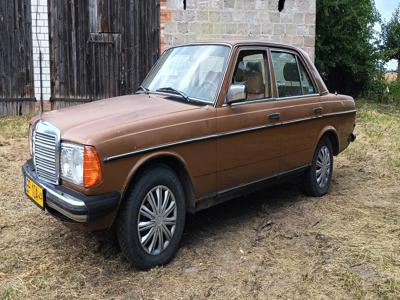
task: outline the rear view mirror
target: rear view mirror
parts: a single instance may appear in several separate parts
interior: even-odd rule
[[[227,104],[230,105],[233,103],[242,101],[246,99],[247,97],[246,85],[244,84],[231,84],[228,90],[226,101]]]

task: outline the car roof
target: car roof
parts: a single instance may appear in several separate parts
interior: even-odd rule
[[[301,51],[301,49],[292,45],[289,45],[280,43],[276,43],[268,41],[252,40],[209,40],[207,41],[201,41],[186,43],[178,45],[177,46],[177,47],[182,46],[192,45],[211,44],[217,44],[228,45],[232,47],[239,46],[264,46],[282,48],[290,49],[294,50]]]

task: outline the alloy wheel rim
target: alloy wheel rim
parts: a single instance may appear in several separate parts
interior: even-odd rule
[[[331,170],[331,158],[329,148],[326,146],[322,146],[319,152],[318,153],[316,164],[316,175],[317,183],[320,188],[324,188],[327,185],[329,178]]]
[[[142,200],[138,215],[137,229],[139,240],[143,249],[149,254],[154,255],[158,255],[168,247],[173,237],[176,228],[177,210],[175,196],[167,186],[159,185],[151,189]]]

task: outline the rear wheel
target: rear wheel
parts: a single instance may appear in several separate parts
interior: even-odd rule
[[[159,265],[163,265],[167,263],[174,257],[178,250],[185,223],[185,216],[186,212],[183,188],[176,174],[168,166],[160,165],[144,172],[133,186],[126,200],[120,209],[120,213],[117,222],[117,233],[122,252],[133,265],[141,269],[147,269]]]
[[[333,153],[332,144],[328,138],[324,137],[319,143],[316,149],[313,159],[312,164],[310,168],[305,175],[305,189],[307,194],[311,196],[319,197],[325,195],[329,190],[332,176],[333,168]]]

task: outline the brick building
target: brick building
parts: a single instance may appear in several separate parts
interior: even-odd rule
[[[287,0],[282,11],[278,12],[278,0],[160,0],[161,51],[171,46],[192,41],[220,39],[253,39],[284,43],[293,45],[303,48],[314,60],[315,38],[316,0]],[[186,10],[184,8],[186,2]]]

